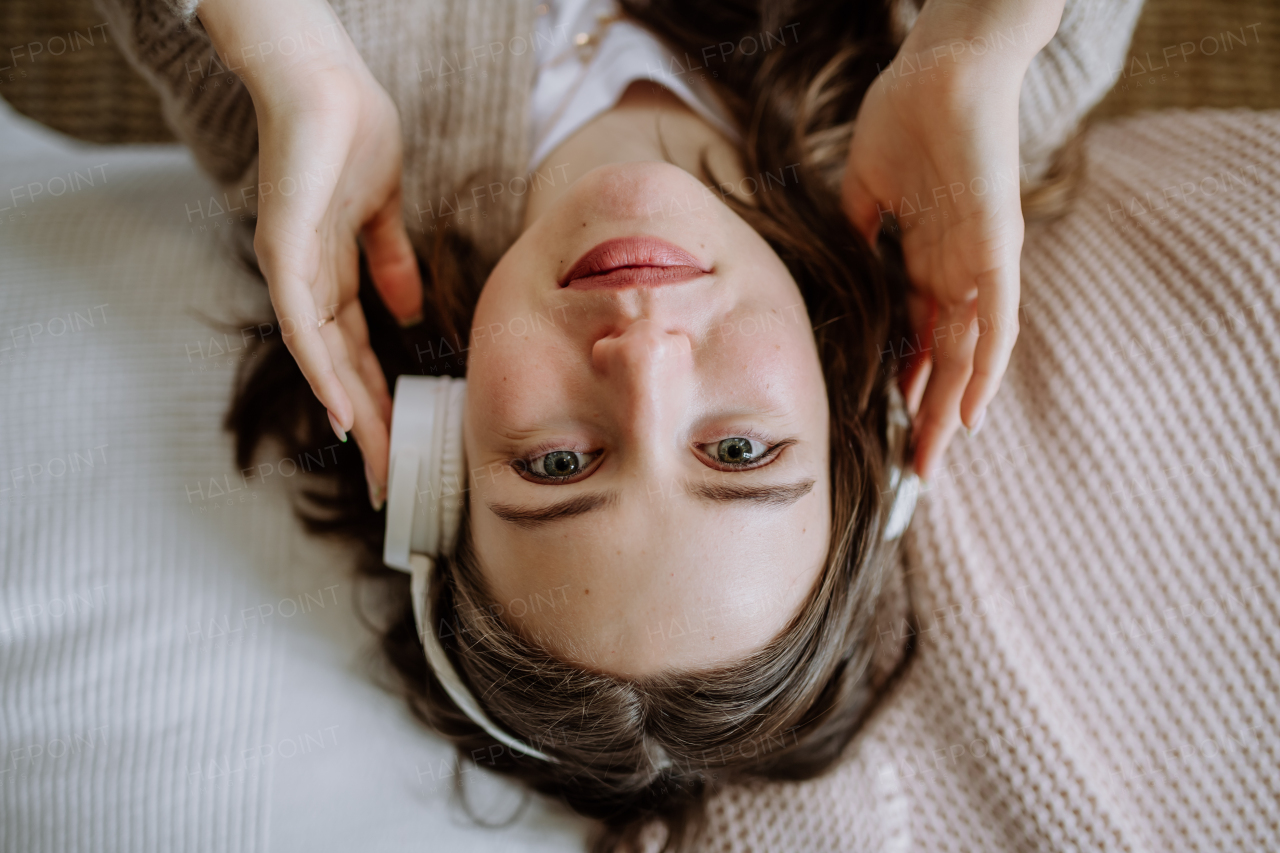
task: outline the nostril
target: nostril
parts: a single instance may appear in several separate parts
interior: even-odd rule
[[[693,343],[686,331],[646,317],[642,317],[624,326],[606,329],[592,344],[592,356],[601,368],[607,368],[606,362],[613,362],[618,365],[629,364],[636,366],[646,364],[653,366],[661,362],[682,361],[693,349]]]

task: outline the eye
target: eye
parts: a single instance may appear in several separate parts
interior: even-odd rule
[[[569,450],[558,449],[527,459],[513,461],[513,467],[528,479],[540,481],[565,482],[572,479],[582,472],[588,469],[599,453],[585,453]]]
[[[787,441],[770,446],[758,439],[747,436],[734,436],[715,442],[699,445],[700,450],[714,463],[712,467],[718,467],[724,470],[741,470],[759,467],[773,460],[782,448],[793,442]]]

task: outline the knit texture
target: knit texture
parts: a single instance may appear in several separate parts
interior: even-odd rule
[[[403,208],[411,239],[420,254],[427,254],[440,229],[455,228],[477,244],[485,261],[494,262],[519,234],[526,194],[523,190],[529,154],[528,105],[539,51],[556,48],[534,38],[532,4],[484,0],[438,0],[401,4],[390,0],[337,0],[332,6],[373,75],[388,92],[399,112],[404,139]],[[166,116],[179,139],[191,147],[200,165],[237,197],[256,182],[257,131],[252,102],[240,79],[224,70],[199,22],[169,0],[96,0],[126,53],[160,93]],[[1020,104],[1020,138],[1025,180],[1041,178],[1055,150],[1115,81],[1141,5],[1140,0],[1069,0],[1056,37],[1034,60],[1024,80]]]
[[[216,190],[180,146],[112,147],[79,144],[19,120],[0,102],[0,318],[0,626],[0,853],[272,853],[450,851],[501,853],[582,849],[587,821],[538,806],[500,830],[471,822],[450,793],[464,779],[479,809],[507,815],[521,797],[518,787],[470,765],[459,774],[451,744],[426,732],[396,694],[380,690],[381,650],[360,615],[361,589],[351,574],[351,550],[307,532],[294,515],[289,492],[307,473],[361,464],[357,451],[327,432],[296,458],[266,449],[247,470],[235,465],[233,437],[221,424],[252,341],[279,333],[259,324],[267,292],[220,244],[227,231],[203,230],[182,211]]]
[[[1024,183],[1039,180],[1052,164],[1053,156],[1064,140],[1070,136],[1083,116],[1112,87],[1142,5],[1134,0],[1118,0],[1114,2],[1066,2],[1058,32],[1049,45],[1035,56],[1025,78],[1019,100],[1019,139]],[[987,37],[992,44],[999,45],[1003,32]],[[983,49],[975,44],[969,50]]]
[[[332,6],[375,79],[385,88],[398,109],[404,140],[403,211],[412,241],[420,254],[426,254],[441,229],[454,228],[471,238],[485,259],[494,262],[518,234],[524,197],[519,178],[527,176],[528,142],[526,105],[538,53],[551,47],[533,38],[534,6],[497,0],[438,0],[410,3],[333,0]],[[249,198],[253,208],[257,193],[241,191],[256,185],[257,126],[252,99],[236,73],[235,56],[221,63],[189,0],[96,0],[125,54],[159,92],[168,123],[206,171],[235,198]],[[298,32],[299,43],[322,42],[326,34]]]
[[[0,220],[0,314],[8,319],[0,347],[0,462],[0,796],[0,851],[259,851],[265,848],[272,768],[238,761],[245,751],[273,741],[283,642],[272,621],[239,622],[244,607],[277,599],[260,567],[286,567],[297,558],[287,500],[224,506],[206,497],[212,482],[237,483],[230,439],[217,428],[227,404],[235,356],[208,358],[225,341],[199,319],[254,308],[248,277],[232,269],[214,235],[197,233],[181,216],[182,205],[211,191],[178,148],[16,150],[0,115],[3,186],[32,187]]]
[[[222,63],[191,9],[176,7],[165,0],[124,0],[97,4],[116,43],[158,93],[166,122],[192,151],[201,167],[216,181],[229,187],[245,176],[257,154],[257,123],[252,101],[241,80]]]
[[[1097,127],[1085,138],[1088,175],[1071,213],[1051,225],[1029,228],[1024,251],[1021,333],[1003,384],[977,437],[958,440],[921,503],[905,542],[905,562],[918,624],[881,624],[883,642],[907,636],[918,646],[909,670],[836,769],[820,781],[731,789],[715,800],[704,850],[725,853],[783,850],[1280,850],[1280,640],[1276,631],[1280,593],[1280,286],[1280,227],[1274,215],[1280,183],[1280,113],[1206,111],[1150,114]]]

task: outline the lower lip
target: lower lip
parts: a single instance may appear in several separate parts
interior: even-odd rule
[[[629,237],[609,240],[596,246],[580,258],[561,281],[559,286],[577,289],[636,286],[650,286],[688,281],[710,273],[698,260],[684,250],[670,243],[651,237]]]

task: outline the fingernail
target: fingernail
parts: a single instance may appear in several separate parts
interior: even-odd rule
[[[380,511],[384,503],[383,489],[381,485],[377,485],[372,469],[367,462],[365,462],[364,469],[368,486],[370,502],[375,512]]]
[[[971,427],[966,426],[964,430],[967,438],[972,438],[977,435],[983,424],[985,417],[985,408],[978,415],[977,419],[974,425]]]
[[[415,326],[423,321],[423,314],[419,312],[411,317],[400,320],[399,323],[402,328],[409,328]]]
[[[340,424],[332,413],[333,412],[327,412],[329,421],[333,430],[340,441],[345,443],[348,439],[347,434],[342,428]]]

